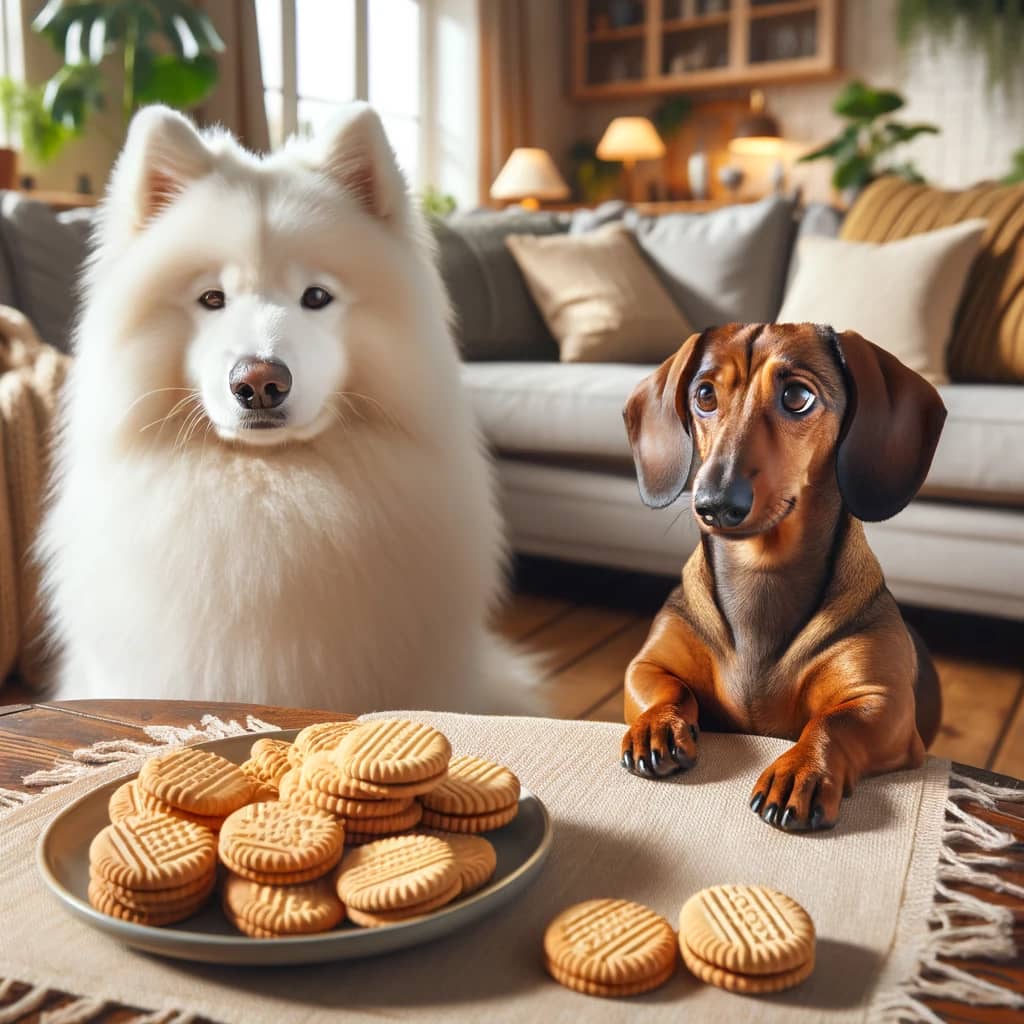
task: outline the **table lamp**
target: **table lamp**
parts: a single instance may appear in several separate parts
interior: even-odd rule
[[[539,209],[540,200],[559,200],[568,198],[570,190],[546,150],[539,148],[523,148],[514,149],[491,186],[490,195],[492,199],[518,201],[522,207],[532,210]]]
[[[596,153],[599,159],[609,161],[621,161],[624,165],[627,177],[627,192],[633,200],[635,163],[640,160],[660,159],[665,153],[665,145],[650,120],[644,116],[617,117],[611,121],[597,146]]]
[[[740,155],[751,155],[774,156],[781,152],[782,136],[778,121],[765,110],[765,98],[762,90],[753,90],[751,94],[750,110],[738,123],[729,145],[730,152]]]

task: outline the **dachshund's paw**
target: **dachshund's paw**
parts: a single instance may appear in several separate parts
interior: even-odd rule
[[[651,779],[658,778],[692,767],[697,761],[698,726],[686,720],[677,704],[660,704],[648,709],[634,721],[622,742],[621,760],[624,767],[635,774]]]
[[[762,773],[752,792],[751,809],[769,824],[787,831],[802,831],[832,829],[836,824],[844,786],[835,767],[828,765],[821,755],[803,751],[799,744],[779,758]]]

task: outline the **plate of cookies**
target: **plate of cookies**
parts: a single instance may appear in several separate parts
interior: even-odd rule
[[[233,737],[159,753],[145,762],[137,775],[100,786],[61,811],[39,840],[38,863],[45,882],[67,909],[90,925],[131,946],[167,957],[216,963],[267,965],[313,963],[377,955],[424,943],[460,929],[505,905],[535,879],[550,849],[552,830],[546,807],[508,768],[468,753],[453,754],[447,738],[437,730],[405,719],[364,722],[326,722],[303,729]]]

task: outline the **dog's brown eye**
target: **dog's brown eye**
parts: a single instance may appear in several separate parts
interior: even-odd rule
[[[215,289],[211,289],[203,292],[200,296],[198,302],[207,309],[214,310],[222,309],[225,305],[225,296],[223,291]]]
[[[301,300],[301,305],[305,308],[313,310],[317,310],[323,308],[333,300],[333,296],[324,289],[317,286],[313,286],[306,289],[303,294]]]
[[[802,384],[790,383],[784,389],[782,393],[782,403],[785,409],[794,414],[802,414],[808,412],[815,403],[815,394]]]
[[[710,383],[704,382],[698,386],[695,392],[695,403],[700,411],[707,413],[713,412],[717,407],[717,400],[714,388]]]

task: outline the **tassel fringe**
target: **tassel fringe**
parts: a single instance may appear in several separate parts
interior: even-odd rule
[[[942,1019],[925,1005],[922,999],[931,998],[962,1003],[1024,1010],[1024,995],[969,973],[941,958],[984,958],[998,961],[1013,959],[1017,953],[1013,935],[1015,913],[1008,907],[998,906],[951,887],[950,883],[972,885],[1024,899],[1024,887],[1002,878],[988,869],[1020,867],[1020,859],[999,854],[1019,846],[1016,836],[973,815],[964,805],[973,804],[1007,813],[998,803],[1017,805],[1024,813],[1024,789],[994,786],[951,771],[933,907],[928,920],[930,932],[923,945],[913,977],[899,987],[878,995],[870,1019],[891,1024],[915,1023],[943,1024]]]

